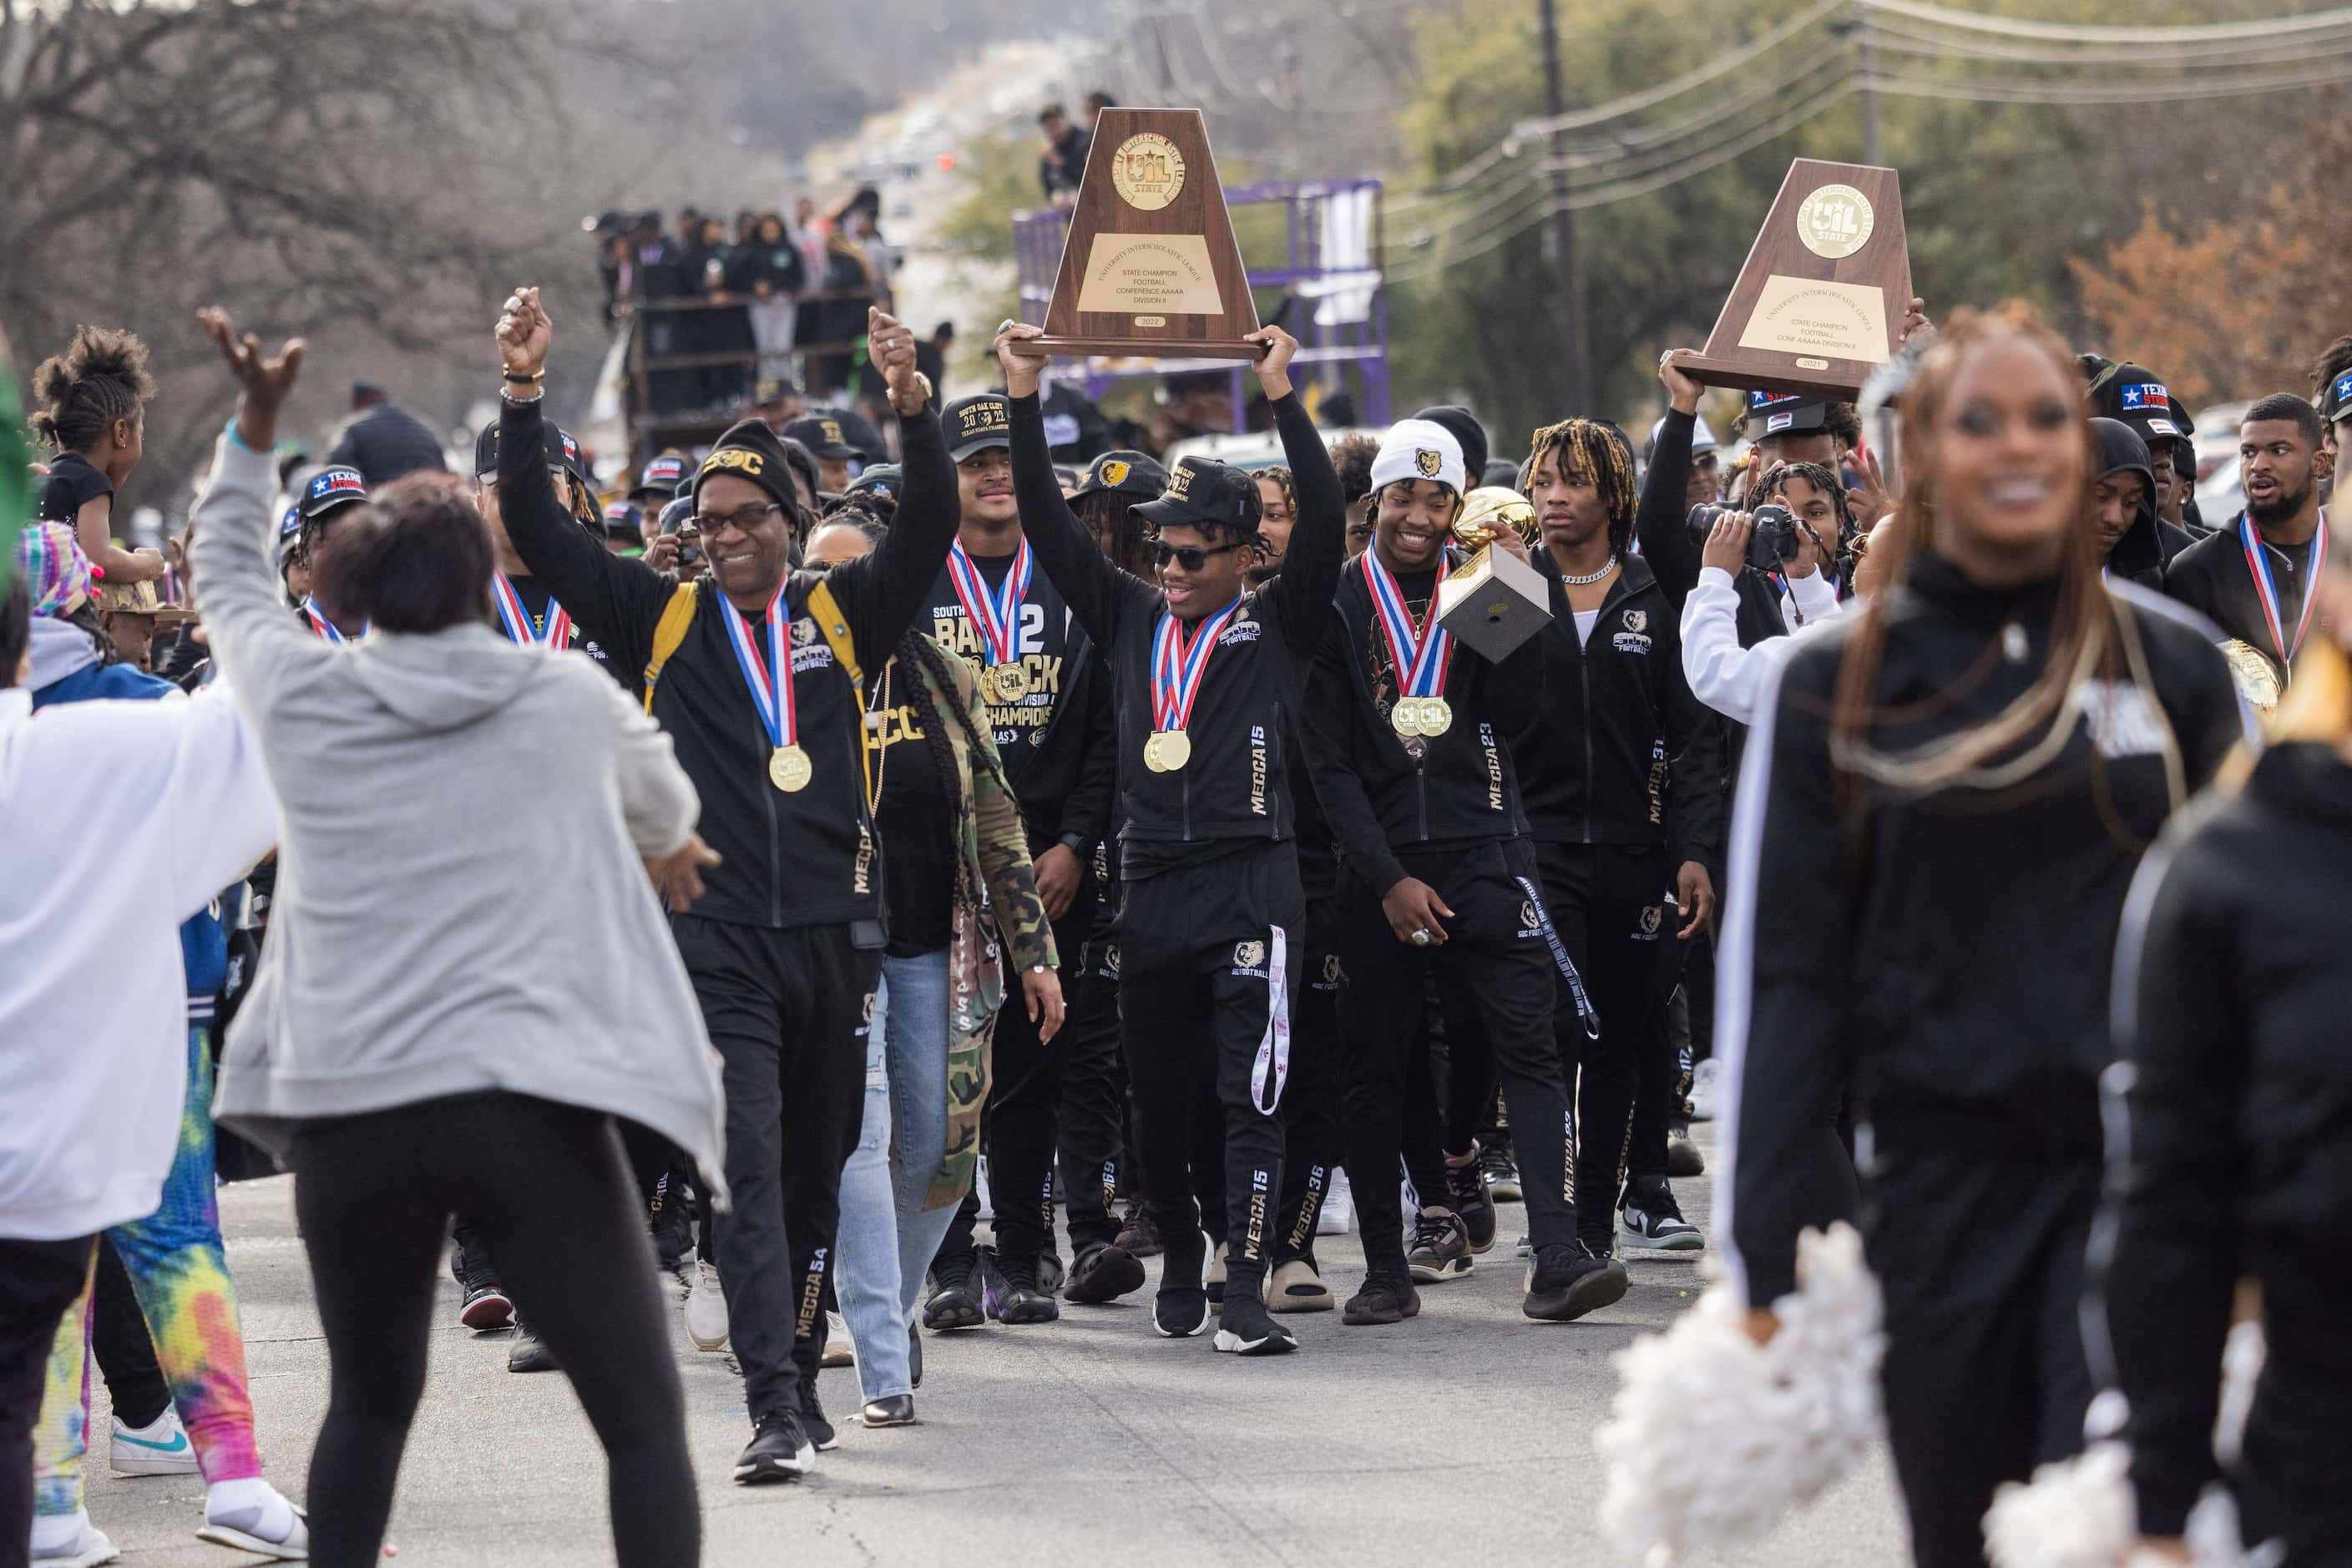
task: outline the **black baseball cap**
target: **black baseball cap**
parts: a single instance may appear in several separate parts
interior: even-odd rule
[[[850,440],[845,421],[839,415],[828,413],[810,416],[788,422],[780,432],[783,437],[798,441],[818,458],[832,461],[866,458],[866,451]]]
[[[761,378],[755,384],[754,406],[762,406],[785,401],[788,397],[800,395],[801,389],[791,378],[777,377]]]
[[[1156,500],[1167,488],[1169,477],[1163,466],[1145,453],[1129,449],[1117,449],[1103,454],[1091,463],[1073,498],[1108,491],[1131,496],[1137,503]]]
[[[859,474],[842,492],[842,496],[871,495],[888,505],[895,506],[903,489],[903,474],[900,465],[886,463],[871,466]]]
[[[644,510],[629,500],[608,502],[602,510],[604,531],[608,537],[641,542]]]
[[[1010,401],[1003,394],[985,393],[961,398],[948,405],[941,417],[951,459],[959,463],[989,447],[1010,447]]]
[[[2090,411],[2094,416],[2114,419],[2128,426],[2143,442],[2152,445],[2158,440],[2185,440],[2193,437],[2193,426],[2160,377],[2144,366],[2122,361],[2101,372],[2089,389]]]
[[[331,467],[315,473],[307,482],[298,509],[302,519],[318,519],[351,504],[365,502],[369,498],[362,477],[356,469],[346,467]]]
[[[2352,416],[2352,368],[2348,368],[2336,374],[2329,384],[2321,389],[2318,406],[2322,418],[2331,424]]]
[[[1212,459],[1189,456],[1176,464],[1160,498],[1136,506],[1137,514],[1154,526],[1209,525],[1230,530],[1254,525],[1262,515],[1262,499],[1254,477],[1248,471]]]
[[[550,468],[568,470],[583,485],[591,485],[576,439],[550,422],[544,425],[544,447]],[[475,468],[478,478],[495,479],[498,468],[499,425],[492,421],[478,435]]]
[[[667,452],[646,460],[639,471],[636,480],[627,492],[627,499],[634,501],[649,496],[665,502],[675,495],[687,476],[688,465],[684,457],[675,452]]]
[[[1803,398],[1796,395],[1753,390],[1748,395],[1748,436],[1759,440],[1770,437],[1811,434],[1827,428],[1830,405],[1827,401]]]

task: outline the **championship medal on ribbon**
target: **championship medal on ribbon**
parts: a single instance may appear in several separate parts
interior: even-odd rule
[[[313,597],[305,596],[301,608],[316,637],[322,640],[336,644],[345,644],[348,639],[332,623],[317,605]]]
[[[495,571],[492,584],[495,603],[502,625],[511,641],[522,646],[541,646],[560,650],[569,647],[572,627],[567,612],[551,597],[544,635],[534,635],[529,616],[507,574]]]
[[[1444,584],[1448,565],[1441,554],[1429,606],[1419,627],[1414,625],[1394,577],[1369,549],[1360,557],[1377,616],[1388,645],[1399,684],[1399,696],[1391,710],[1390,721],[1411,754],[1418,758],[1426,751],[1422,737],[1435,738],[1445,733],[1453,722],[1450,703],[1442,694],[1451,665],[1453,638],[1435,620],[1438,585]]]
[[[1192,749],[1186,729],[1209,658],[1219,636],[1244,601],[1239,595],[1230,605],[1196,624],[1188,637],[1174,616],[1164,611],[1154,635],[1151,668],[1151,690],[1154,731],[1144,746],[1144,764],[1154,773],[1180,772],[1189,762]]]
[[[2323,509],[2311,544],[2301,611],[2291,643],[2286,636],[2275,585],[2265,546],[2250,518],[2241,517],[2238,524],[2242,547],[2261,607],[2282,666],[2290,669],[2312,622],[2326,567],[2328,523]]]
[[[993,595],[959,539],[951,546],[947,563],[951,582],[967,617],[978,631],[986,665],[980,679],[984,699],[998,704],[1016,703],[1028,693],[1028,679],[1017,651],[1020,615],[1034,569],[1031,552],[1024,536],[1001,587]]]
[[[797,740],[797,716],[785,626],[784,587],[780,585],[762,619],[768,657],[763,658],[740,613],[727,605],[722,616],[731,645],[773,749],[767,770],[772,783],[783,793],[796,793],[806,786],[814,774],[811,760]]]

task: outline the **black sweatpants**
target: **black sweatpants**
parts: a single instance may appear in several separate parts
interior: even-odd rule
[[[107,1387],[115,1418],[136,1429],[150,1425],[172,1405],[169,1391],[154,1351],[152,1337],[127,1270],[109,1240],[100,1236],[90,1326],[92,1353]]]
[[[1426,979],[1434,974],[1448,1020],[1476,1018],[1507,1100],[1522,1173],[1531,1243],[1538,1248],[1570,1242],[1576,1227],[1568,1153],[1573,1132],[1552,1026],[1556,963],[1540,923],[1534,852],[1526,840],[1491,840],[1463,851],[1404,853],[1399,857],[1407,874],[1431,885],[1454,913],[1444,943],[1421,948],[1398,941],[1373,890],[1352,872],[1342,873],[1340,949],[1345,981],[1339,1019],[1347,1058],[1345,1114],[1347,1156],[1369,1268],[1403,1271],[1402,1215],[1388,1186],[1402,1165],[1402,1119],[1408,1060],[1423,1013]]]
[[[1061,1094],[1057,1144],[1067,1204],[1067,1226],[1074,1255],[1091,1245],[1114,1239],[1121,1226],[1111,1209],[1125,1139],[1125,1070],[1121,1054],[1116,973],[1106,973],[1096,949],[1075,949],[1081,956],[1065,975],[1076,975],[1074,993],[1063,1026],[1052,1047],[1061,1057]]]
[[[1163,1289],[1196,1283],[1206,1251],[1202,1226],[1221,1226],[1228,1246],[1228,1290],[1255,1288],[1263,1278],[1276,1241],[1285,1145],[1282,1107],[1291,1064],[1291,1019],[1306,954],[1303,903],[1295,847],[1286,843],[1246,849],[1123,884],[1124,904],[1118,925],[1122,1038],[1135,1101],[1146,1203],[1162,1236]],[[1202,1215],[1196,1195],[1195,1164],[1211,1149],[1210,1087],[1222,1111],[1223,1217]]]
[[[452,1213],[468,1214],[515,1303],[559,1358],[606,1453],[609,1504],[617,1561],[627,1567],[698,1562],[700,1536],[696,1491],[685,1439],[683,1405],[650,1244],[611,1117],[532,1097],[490,1092],[427,1100],[385,1111],[306,1122],[292,1140],[296,1207],[331,1358],[331,1402],[312,1454],[307,1490],[311,1562],[324,1568],[365,1568],[378,1561],[404,1441],[425,1381],[432,1311],[442,1243]]]
[[[1985,1562],[1980,1522],[2000,1481],[2027,1479],[2033,1468],[2079,1452],[2091,1386],[2079,1328],[2087,1233],[2101,1194],[2095,1144],[2079,1159],[2060,1163],[1991,1147],[1965,1153],[1893,1147],[1881,1136],[1864,1190],[1864,1225],[1868,1258],[1884,1292],[1887,1344],[1882,1374],[1888,1434],[1919,1568],[1980,1568]]]
[[[34,1507],[34,1432],[42,1403],[48,1359],[62,1315],[75,1302],[90,1276],[96,1237],[52,1241],[0,1237],[0,1568],[22,1568],[28,1561]]]
[[[1311,1255],[1320,1212],[1344,1147],[1339,1111],[1343,1096],[1338,1011],[1343,967],[1337,950],[1337,899],[1310,901],[1307,911],[1305,960],[1291,1021],[1291,1069],[1283,1101],[1286,1133],[1286,1153],[1275,1259],[1277,1263]]]
[[[1562,1065],[1576,1087],[1577,1142],[1574,1189],[1579,1237],[1598,1255],[1613,1249],[1616,1209],[1630,1154],[1641,1056],[1663,1042],[1656,980],[1661,961],[1656,943],[1675,941],[1664,899],[1668,887],[1663,849],[1547,843],[1538,845],[1546,911],[1582,980],[1598,1023],[1595,1039],[1563,975],[1557,979],[1552,1028]]]
[[[857,947],[848,926],[835,925],[765,929],[679,916],[672,926],[712,1041],[721,1056],[726,1105],[726,1173],[733,1205],[716,1219],[719,1271],[729,1311],[730,1343],[744,1374],[747,1405],[753,1417],[799,1405],[802,1381],[818,1373],[827,1323],[821,1303],[836,1236],[840,1172],[862,1126],[866,1037],[880,967],[880,947]]]

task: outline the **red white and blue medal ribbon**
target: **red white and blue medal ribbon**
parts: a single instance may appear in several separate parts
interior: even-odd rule
[[[551,597],[548,603],[548,616],[544,636],[533,634],[530,618],[509,578],[502,572],[495,572],[492,584],[496,607],[509,639],[526,647],[537,644],[561,649],[569,647],[571,626],[567,612]]]
[[[313,597],[306,596],[300,607],[310,622],[315,636],[322,640],[336,644],[345,644],[348,639],[332,623],[317,605]]]
[[[1188,637],[1181,630],[1176,616],[1164,612],[1155,631],[1151,671],[1153,725],[1155,731],[1184,731],[1201,686],[1205,667],[1217,638],[1243,601],[1238,595],[1233,603],[1198,623]]]
[[[1033,559],[1024,537],[1000,589],[992,595],[983,577],[966,552],[960,539],[951,545],[947,563],[953,586],[968,617],[979,630],[986,662],[991,668],[1009,664],[1017,658],[1018,620],[1032,578]]]
[[[730,605],[721,617],[755,706],[773,748],[782,750],[797,745],[797,720],[788,651],[784,590],[781,584],[762,619],[767,651],[764,658],[741,614]]]
[[[1389,646],[1402,697],[1429,697],[1442,694],[1453,651],[1453,637],[1435,622],[1437,596],[1434,587],[1423,625],[1416,629],[1395,579],[1369,549],[1360,557],[1373,603]],[[1449,566],[1441,552],[1436,581],[1442,585]]]
[[[2267,557],[2267,548],[2249,518],[2241,516],[2239,523],[2241,541],[2263,613],[2283,665],[2291,665],[2304,640],[2314,614],[2326,565],[2328,525],[2323,510],[2312,541],[2301,610],[2291,644],[2285,634],[2274,579]]]

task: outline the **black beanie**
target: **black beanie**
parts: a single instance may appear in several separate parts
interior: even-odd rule
[[[698,511],[704,481],[714,473],[729,473],[758,485],[783,507],[786,518],[796,522],[800,516],[799,500],[782,442],[762,419],[748,417],[728,429],[698,468],[691,488]]]
[[[1462,450],[1465,474],[1482,477],[1491,451],[1487,437],[1480,422],[1465,408],[1455,405],[1437,405],[1421,411],[1412,417],[1436,423],[1454,437]]]

